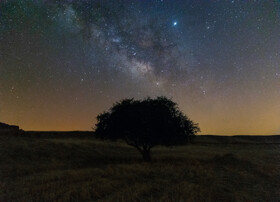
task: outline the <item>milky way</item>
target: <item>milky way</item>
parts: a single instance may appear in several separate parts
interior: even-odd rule
[[[46,0],[1,0],[0,5],[0,121],[18,125],[27,130],[90,130],[96,120],[96,115],[107,109],[115,102],[124,98],[142,98],[162,95],[172,98],[191,119],[199,123],[203,134],[280,134],[280,1],[215,0],[211,1],[189,0],[119,0],[115,1],[105,0],[56,1]]]

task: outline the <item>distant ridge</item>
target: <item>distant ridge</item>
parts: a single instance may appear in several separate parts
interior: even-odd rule
[[[197,143],[217,144],[280,144],[280,135],[239,135],[229,136],[211,135],[197,135],[194,142]]]
[[[196,136],[193,141],[193,144],[242,144],[246,145],[255,144],[280,144],[280,135],[262,135],[264,136],[256,135],[241,135],[231,136],[211,135],[196,135]],[[46,138],[94,138],[94,132],[92,131],[24,131],[24,133],[20,133],[22,137],[23,136],[27,137]]]
[[[8,133],[8,132],[10,133],[19,132],[20,130],[19,126],[14,125],[10,125],[5,123],[0,122],[0,133]]]

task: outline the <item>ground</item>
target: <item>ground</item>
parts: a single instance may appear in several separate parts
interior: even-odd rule
[[[249,138],[236,141],[228,141],[227,137],[218,142],[216,137],[207,136],[200,138],[191,145],[169,148],[159,147],[152,149],[152,163],[143,162],[137,150],[121,142],[105,142],[94,139],[90,134],[74,135],[56,135],[49,133],[45,135],[22,135],[18,136],[8,135],[0,135],[0,201],[280,201],[280,144],[272,141],[255,141]]]

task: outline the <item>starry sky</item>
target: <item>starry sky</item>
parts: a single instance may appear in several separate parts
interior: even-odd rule
[[[240,134],[265,135],[280,134],[280,1],[274,0],[113,0],[0,0],[0,121],[18,125],[25,130],[91,130],[95,123],[97,115],[112,106],[112,103],[124,98],[133,98],[140,99],[145,97],[166,96],[179,104],[180,109],[195,122],[199,123],[203,134],[234,135]]]

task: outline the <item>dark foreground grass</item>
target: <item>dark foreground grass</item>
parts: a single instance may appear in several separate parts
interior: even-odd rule
[[[144,163],[136,150],[122,143],[101,142],[88,136],[81,138],[74,137],[52,138],[45,137],[37,138],[33,136],[27,137],[0,136],[0,201],[280,201],[280,144],[198,144],[181,147],[167,148],[159,147],[152,150],[153,163]]]

